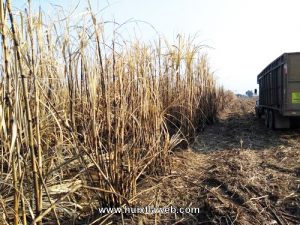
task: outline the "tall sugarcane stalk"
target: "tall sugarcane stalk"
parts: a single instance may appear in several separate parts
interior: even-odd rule
[[[18,38],[16,33],[16,29],[10,3],[10,0],[6,0],[6,5],[8,10],[9,16],[11,22],[11,26],[15,48],[15,52],[16,54],[18,67],[20,74],[22,84],[24,103],[25,101],[25,111],[27,123],[27,129],[29,140],[29,149],[31,156],[31,162],[32,170],[34,194],[35,201],[36,215],[37,217],[41,212],[41,201],[39,192],[40,184],[38,176],[36,157],[35,151],[33,131],[33,126],[31,113],[29,101],[29,96],[28,91],[27,80],[29,77],[24,74],[24,71],[22,66],[21,57],[21,52]],[[42,225],[42,221],[37,224]]]

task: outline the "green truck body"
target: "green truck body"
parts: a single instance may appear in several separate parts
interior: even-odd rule
[[[289,128],[291,123],[292,118],[300,117],[300,52],[293,53],[284,53],[268,65],[257,77],[257,82],[259,85],[259,99],[256,106],[256,113],[259,117],[264,115],[266,125],[270,128]]]

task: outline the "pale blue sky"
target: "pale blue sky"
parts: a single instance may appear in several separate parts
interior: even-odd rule
[[[129,19],[146,21],[153,25],[157,31],[171,41],[176,39],[176,35],[179,33],[192,36],[197,34],[197,42],[213,47],[208,50],[212,68],[219,82],[227,88],[243,94],[249,89],[257,88],[256,79],[257,74],[274,59],[285,52],[291,52],[300,51],[300,0],[294,0],[182,0],[91,0],[95,13],[106,7],[100,14],[104,20],[114,20],[119,23],[123,23]],[[41,5],[45,12],[50,14],[53,13],[49,3],[62,5],[67,10],[75,6],[80,0],[31,0],[37,5]],[[122,31],[127,35],[138,36],[147,40],[156,33],[147,25],[140,23],[135,29],[135,34],[131,29],[131,25],[126,25]],[[78,11],[84,11],[85,0],[81,0]],[[21,5],[22,0],[17,0],[15,4]]]

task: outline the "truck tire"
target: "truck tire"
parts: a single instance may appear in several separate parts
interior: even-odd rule
[[[269,119],[268,124],[268,128],[273,129],[275,128],[274,112],[271,108],[268,112],[268,121]]]
[[[261,114],[259,109],[257,108],[256,107],[255,112],[257,119],[261,119]]]
[[[267,109],[264,110],[264,115],[265,119],[264,117],[265,121],[264,120],[265,124],[265,125],[268,129],[269,125],[269,114]]]

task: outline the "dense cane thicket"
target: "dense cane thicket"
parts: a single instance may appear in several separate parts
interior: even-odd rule
[[[184,140],[189,141],[197,130],[213,120],[222,104],[223,90],[218,88],[210,70],[205,56],[200,53],[201,48],[189,40],[179,37],[174,46],[161,39],[155,44],[147,44],[136,41],[120,41],[117,35],[110,41],[104,38],[104,23],[98,21],[90,8],[87,15],[91,18],[73,27],[68,19],[45,23],[41,12],[35,13],[29,7],[16,15],[11,9],[10,1],[1,1],[0,6],[2,47],[1,56],[0,111],[0,224],[60,223],[62,220],[75,219],[81,215],[91,214],[97,207],[110,206],[134,205],[135,200],[139,195],[136,184],[145,176],[154,175],[166,175],[170,170],[170,152]]]

